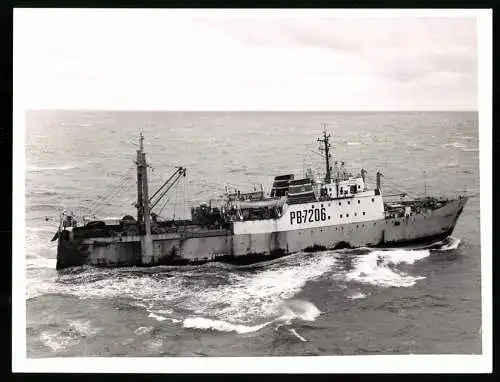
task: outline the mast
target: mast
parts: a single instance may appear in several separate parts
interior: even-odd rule
[[[141,228],[144,223],[144,235],[141,239],[141,259],[143,264],[146,265],[153,263],[153,253],[151,233],[151,220],[149,202],[148,189],[147,168],[146,155],[144,152],[143,142],[144,138],[141,131],[140,138],[140,147],[137,151],[137,171],[138,193],[137,207],[138,211],[138,223]]]
[[[137,221],[140,226],[144,221],[143,193],[143,155],[142,157],[143,151],[143,136],[141,131],[140,135],[139,144],[140,149],[137,152],[136,167],[137,165],[137,201],[136,205],[137,209]]]
[[[326,124],[323,124],[323,138],[321,139],[319,138],[316,140],[324,145],[318,149],[321,151],[324,151],[325,153],[326,168],[325,183],[330,183],[331,179],[331,174],[330,161],[329,163],[330,157],[330,151],[329,151],[331,146],[329,142],[329,137],[330,139],[331,135],[326,133]]]
[[[379,191],[381,188],[381,177],[383,177],[383,174],[381,172],[377,171],[376,176],[376,187]]]

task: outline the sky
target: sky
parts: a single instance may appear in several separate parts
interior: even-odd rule
[[[265,11],[167,10],[17,9],[14,13],[14,98],[30,109],[181,110],[315,110],[334,111],[367,110],[478,110],[478,49],[476,16],[462,13],[449,18],[446,13],[405,14],[401,16],[386,12],[341,12],[337,10],[305,11]]]

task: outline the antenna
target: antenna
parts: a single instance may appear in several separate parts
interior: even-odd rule
[[[426,176],[426,172],[424,169],[423,173],[424,179],[424,196],[427,197],[427,191]]]
[[[321,139],[319,138],[316,140],[324,145],[318,149],[321,151],[324,151],[325,153],[326,168],[325,183],[330,183],[331,179],[331,170],[329,161],[331,156],[330,155],[330,151],[329,151],[331,146],[329,142],[330,134],[327,135],[326,126],[326,124],[323,124],[323,138]]]
[[[141,128],[140,135],[140,150],[142,153],[143,149],[143,145],[144,137],[142,131],[142,130]]]

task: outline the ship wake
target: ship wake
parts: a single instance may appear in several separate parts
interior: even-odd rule
[[[146,310],[144,319],[171,325],[179,325],[188,330],[207,330],[245,334],[257,332],[271,325],[276,328],[283,326],[293,329],[293,324],[298,321],[314,321],[323,315],[321,302],[304,300],[300,294],[309,283],[326,279],[332,281],[332,293],[340,294],[354,303],[360,299],[366,299],[372,294],[366,288],[381,287],[412,287],[425,278],[416,271],[415,266],[430,256],[431,251],[456,249],[461,241],[454,238],[449,238],[424,249],[406,249],[374,250],[368,249],[327,251],[312,253],[300,253],[269,262],[263,266],[243,267],[206,265],[194,267],[171,267],[102,269],[86,267],[61,272],[42,284],[37,280],[36,288],[29,288],[28,297],[50,293],[74,295],[82,299],[125,299],[130,305]],[[40,267],[46,267],[45,262],[41,262]]]
[[[352,269],[346,271],[344,275],[345,280],[351,281],[383,287],[410,287],[415,285],[417,281],[426,278],[423,276],[414,276],[400,270],[398,266],[402,264],[407,264],[411,265],[431,255],[429,250],[392,250],[390,251],[374,251],[362,256],[359,256],[354,260]]]

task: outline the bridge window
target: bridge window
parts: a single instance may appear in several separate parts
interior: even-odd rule
[[[360,189],[360,185],[358,184],[357,188],[358,186],[358,189]]]
[[[343,187],[340,187],[340,193],[343,193]]]

